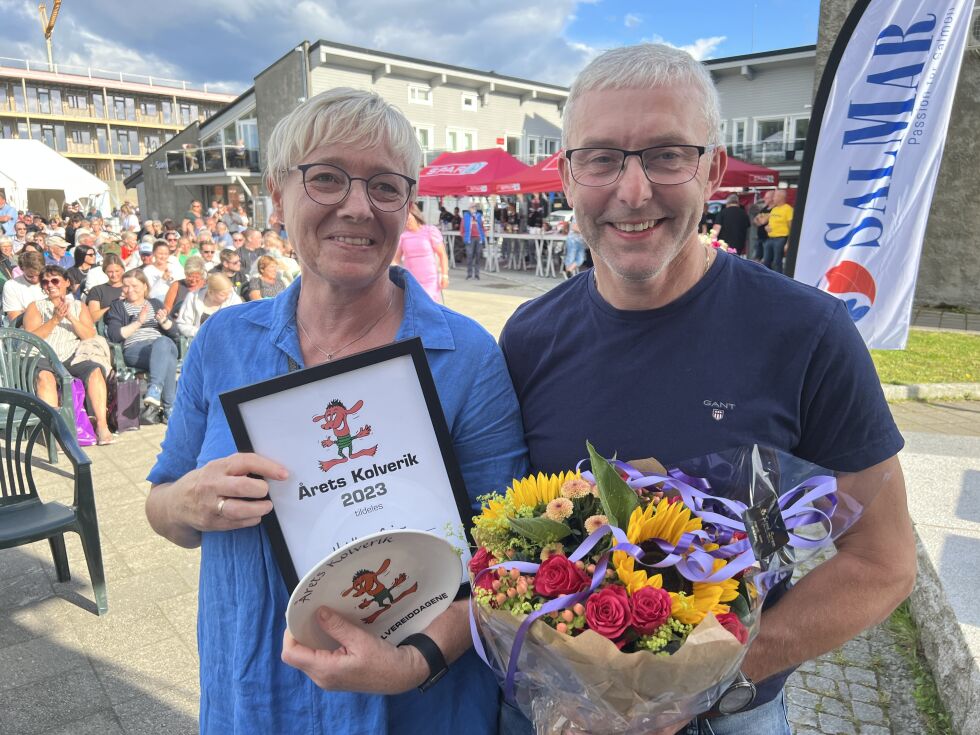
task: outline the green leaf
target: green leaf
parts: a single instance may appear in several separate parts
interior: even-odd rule
[[[735,613],[741,620],[746,620],[750,614],[750,609],[746,597],[740,594],[738,597],[728,603],[730,606],[731,612]]]
[[[533,542],[544,545],[562,540],[573,532],[570,527],[562,523],[543,517],[533,518],[512,518],[508,519],[511,529]]]
[[[604,513],[612,524],[624,530],[628,527],[629,520],[633,510],[639,506],[639,499],[635,491],[626,484],[612,465],[604,458],[598,454],[592,444],[587,441],[587,448],[590,456],[592,472],[596,480],[599,497]]]

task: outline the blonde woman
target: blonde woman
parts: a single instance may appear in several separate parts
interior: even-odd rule
[[[190,294],[184,302],[177,319],[177,327],[183,337],[195,337],[201,325],[209,317],[218,310],[243,303],[229,278],[220,273],[213,273],[207,277],[207,287]]]
[[[285,289],[286,285],[280,275],[277,259],[269,255],[261,255],[257,261],[257,271],[258,275],[250,280],[248,297],[251,302],[264,298],[273,298]]]

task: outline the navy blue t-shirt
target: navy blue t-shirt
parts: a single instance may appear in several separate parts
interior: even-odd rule
[[[602,455],[629,458],[655,457],[669,468],[687,459],[754,443],[779,449],[831,470],[850,472],[863,470],[897,454],[904,442],[891,416],[867,349],[841,300],[752,263],[720,252],[705,277],[679,299],[659,309],[626,312],[612,307],[598,294],[591,269],[519,308],[505,326],[500,341],[521,407],[532,473],[565,471],[587,456],[585,441],[590,440]],[[760,686],[757,705],[776,697],[786,677],[777,675]]]

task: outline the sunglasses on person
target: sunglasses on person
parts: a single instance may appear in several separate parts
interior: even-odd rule
[[[216,250],[210,249],[212,250],[207,250],[201,249],[200,252],[203,255],[213,255],[215,251]]]
[[[60,285],[64,281],[59,277],[55,276],[50,278],[40,278],[40,285],[43,287],[50,285],[56,286]]]
[[[179,236],[177,235],[169,235],[164,238],[168,241],[175,241],[179,240]]]

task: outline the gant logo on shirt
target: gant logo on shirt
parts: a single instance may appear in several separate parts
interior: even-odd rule
[[[727,411],[731,411],[735,409],[735,404],[727,402],[704,400],[703,405],[711,410],[711,417],[716,421],[722,420],[725,416]]]

